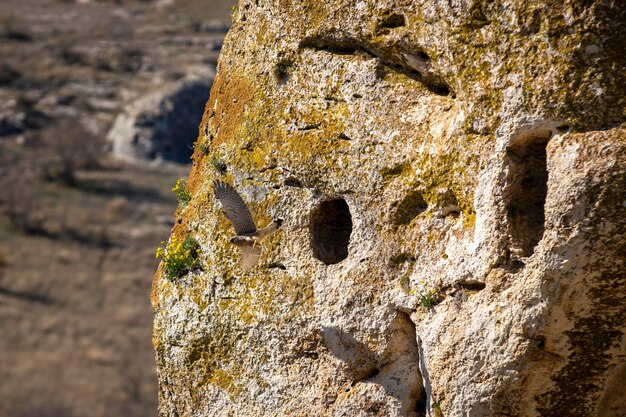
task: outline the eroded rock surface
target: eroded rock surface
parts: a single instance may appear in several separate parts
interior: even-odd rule
[[[154,337],[160,383],[160,413],[165,416],[289,415],[298,416],[504,416],[623,416],[626,310],[626,132],[623,127],[625,102],[623,8],[609,2],[461,2],[241,0],[224,47],[196,147],[190,179],[191,202],[179,211],[173,235],[197,237],[202,247],[202,269],[170,283],[159,271],[153,283]],[[216,178],[232,182],[242,193],[260,224],[280,216],[284,226],[270,238],[258,265],[250,274],[239,271],[237,250],[227,242],[233,232],[211,190]]]

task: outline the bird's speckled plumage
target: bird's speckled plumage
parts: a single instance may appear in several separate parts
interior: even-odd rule
[[[247,272],[257,263],[262,251],[261,240],[273,233],[281,225],[282,220],[276,219],[262,229],[257,228],[251,213],[248,207],[242,198],[238,193],[230,184],[220,181],[215,181],[214,186],[214,191],[215,195],[221,202],[226,216],[232,223],[235,229],[236,235],[230,241],[241,249],[242,261],[242,269]]]
[[[214,187],[215,195],[220,201],[224,208],[225,214],[229,220],[233,223],[234,228],[237,235],[243,235],[256,232],[256,225],[249,209],[246,204],[238,193],[230,184],[216,180]]]

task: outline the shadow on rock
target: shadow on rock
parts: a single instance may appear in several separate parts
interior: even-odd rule
[[[381,385],[387,394],[401,403],[403,413],[416,412],[420,415],[425,415],[426,409],[426,398],[419,367],[419,355],[415,327],[407,314],[398,312],[386,332],[387,340],[387,345],[382,353],[375,352],[365,343],[358,340],[354,335],[336,327],[323,327],[324,342],[331,353],[345,364],[345,371],[353,379],[354,384],[363,383],[369,383]]]

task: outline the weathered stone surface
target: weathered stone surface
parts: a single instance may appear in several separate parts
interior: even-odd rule
[[[609,2],[540,2],[278,1],[241,1],[225,44],[197,143],[189,182],[193,200],[177,213],[176,236],[193,235],[202,243],[202,269],[171,283],[158,272],[153,283],[154,337],[160,383],[160,413],[165,416],[247,415],[340,416],[374,415],[519,416],[624,416],[626,337],[626,132],[623,125],[625,103],[623,9]],[[270,239],[257,269],[243,275],[235,248],[227,242],[233,231],[212,194],[211,185],[216,178],[233,182],[250,204],[259,224],[280,216],[284,226]],[[425,309],[421,299],[431,288],[438,304]]]
[[[139,161],[148,161],[156,159],[163,159],[183,163],[187,162],[197,135],[197,126],[202,116],[202,110],[211,85],[212,79],[200,79],[194,77],[171,83],[158,91],[141,98],[127,106],[124,112],[118,115],[108,135],[108,140],[111,144],[113,155],[121,159]]]

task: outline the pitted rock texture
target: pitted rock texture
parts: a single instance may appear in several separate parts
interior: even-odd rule
[[[202,245],[201,268],[171,283],[159,270],[153,282],[154,338],[160,384],[160,411],[162,416],[503,416],[624,416],[626,394],[623,383],[626,355],[626,159],[625,102],[623,8],[611,2],[479,2],[246,0],[240,2],[225,43],[196,146],[189,182],[192,200],[178,211],[174,236],[193,235]],[[242,274],[237,251],[227,240],[234,234],[211,190],[215,178],[232,182],[250,205],[258,224],[280,216],[285,223],[269,240],[257,268]],[[426,308],[423,296],[432,293],[435,305]]]

